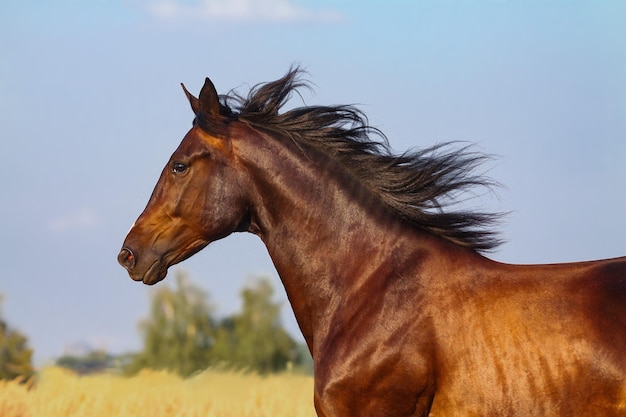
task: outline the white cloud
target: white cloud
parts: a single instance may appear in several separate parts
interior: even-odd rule
[[[320,22],[331,22],[340,20],[341,16],[338,12],[331,10],[315,10],[294,4],[291,0],[196,0],[190,3],[184,3],[180,0],[159,0],[149,5],[150,12],[160,18],[170,20],[192,19],[199,20],[246,21],[285,22],[303,21]]]
[[[77,211],[73,212],[54,218],[48,222],[48,229],[54,232],[61,233],[77,230],[91,229],[100,224],[100,219],[96,213],[88,208],[84,208]]]

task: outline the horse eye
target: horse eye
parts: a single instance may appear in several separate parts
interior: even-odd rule
[[[176,174],[180,174],[185,172],[188,168],[188,166],[183,163],[177,162],[175,162],[172,166],[172,172]]]

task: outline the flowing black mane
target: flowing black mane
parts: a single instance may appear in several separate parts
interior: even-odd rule
[[[409,223],[477,251],[486,251],[494,248],[501,243],[496,234],[490,227],[499,220],[499,214],[485,213],[463,210],[451,210],[451,206],[458,202],[459,196],[476,186],[492,186],[492,181],[473,173],[476,167],[486,159],[484,155],[472,152],[466,147],[459,149],[450,149],[450,144],[441,144],[421,150],[414,150],[398,155],[394,155],[383,132],[368,125],[367,117],[354,106],[306,106],[279,113],[280,109],[298,89],[310,86],[299,78],[302,71],[298,68],[293,68],[281,79],[253,87],[245,97],[235,93],[221,96],[222,115],[286,134],[301,146],[318,148],[337,160],[350,173],[361,181],[399,216]]]

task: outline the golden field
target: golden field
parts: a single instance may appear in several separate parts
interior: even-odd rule
[[[313,381],[311,377],[297,374],[272,375],[265,377],[252,374],[209,370],[184,380],[168,372],[145,371],[133,377],[126,377],[104,374],[85,376],[78,376],[71,372],[57,368],[46,368],[40,372],[37,383],[32,387],[17,382],[0,381],[0,416],[5,417],[229,417],[281,417],[315,417],[313,402]]]

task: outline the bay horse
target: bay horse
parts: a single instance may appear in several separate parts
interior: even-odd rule
[[[523,266],[498,263],[483,255],[500,242],[492,229],[497,216],[458,208],[453,199],[468,188],[488,184],[475,170],[485,157],[468,148],[452,149],[450,143],[394,155],[383,133],[369,126],[365,115],[355,106],[303,106],[286,111],[281,109],[293,93],[308,85],[298,68],[291,68],[283,78],[253,87],[246,96],[235,92],[220,96],[208,77],[197,99],[182,86],[195,115],[193,124],[165,167],[145,209],[127,235],[117,259],[133,279],[152,285],[166,277],[168,267],[192,256],[211,242],[237,232],[252,232],[264,242],[284,286],[299,325],[314,360],[314,404],[318,416],[626,416],[626,258],[565,264]]]

